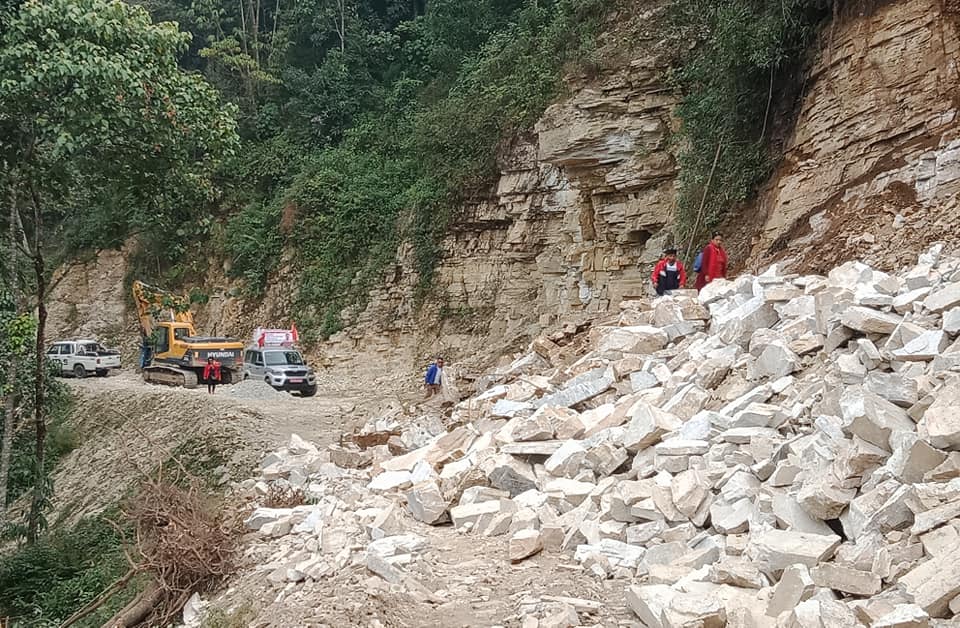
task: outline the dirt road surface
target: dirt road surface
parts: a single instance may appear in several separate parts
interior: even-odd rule
[[[122,372],[106,378],[66,379],[76,398],[75,417],[81,444],[59,465],[54,484],[56,510],[50,521],[68,523],[119,501],[133,490],[143,474],[153,472],[158,464],[177,456],[200,462],[224,484],[256,476],[262,456],[286,443],[292,433],[325,448],[390,406],[409,406],[421,398],[415,382],[372,373],[351,380],[331,373],[319,373],[319,394],[306,399],[275,391],[260,381],[219,388],[213,396],[204,389],[189,390],[145,384],[135,372]],[[244,568],[221,592],[205,596],[223,610],[242,608],[251,613],[249,626],[370,626],[520,626],[522,615],[544,605],[543,595],[586,598],[603,604],[602,610],[582,616],[585,623],[606,626],[637,625],[623,604],[623,582],[597,581],[567,554],[546,553],[513,566],[507,558],[507,536],[486,539],[460,535],[451,527],[432,527],[405,517],[410,532],[426,537],[430,543],[424,557],[431,573],[424,584],[435,594],[429,600],[390,586],[368,573],[361,563],[347,568],[326,580],[279,586],[267,580],[263,565],[271,548],[254,534],[245,540]]]

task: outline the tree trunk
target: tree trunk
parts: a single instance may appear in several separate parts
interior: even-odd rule
[[[8,479],[15,427],[15,419],[16,397],[15,392],[11,389],[4,398],[4,419],[2,441],[0,445],[0,529],[6,522],[6,508],[8,489]],[[11,382],[15,382],[18,374],[17,361],[13,359],[7,368],[7,377]]]
[[[162,599],[164,591],[153,578],[145,587],[142,593],[133,600],[125,607],[119,611],[109,620],[101,628],[128,628],[140,624],[151,612]]]
[[[249,12],[251,16],[250,25],[250,31],[253,54],[257,69],[261,68],[259,36],[261,4],[260,0],[249,0]]]
[[[45,306],[46,292],[46,276],[42,245],[42,215],[39,197],[36,190],[32,191],[35,229],[34,239],[33,262],[36,286],[37,326],[35,350],[34,406],[34,418],[36,431],[35,448],[35,468],[33,493],[28,521],[28,531],[27,540],[31,543],[36,541],[39,534],[41,515],[45,502],[45,441],[47,433],[45,398],[45,383],[46,369],[44,348],[47,311]]]
[[[338,2],[340,13],[340,29],[339,27],[340,45],[341,53],[345,53],[345,22],[346,0],[338,0]]]
[[[4,419],[2,439],[0,443],[0,529],[6,523],[6,510],[9,470],[12,451],[14,431],[15,427],[14,416],[16,404],[15,383],[17,379],[18,363],[17,359],[11,359],[7,367],[6,381],[10,387],[5,396],[3,405]],[[14,303],[18,302],[16,298],[17,277],[16,266],[18,233],[17,226],[17,192],[14,184],[11,180],[8,190],[10,207],[9,212],[9,235],[7,259],[8,267],[8,288],[13,296]]]

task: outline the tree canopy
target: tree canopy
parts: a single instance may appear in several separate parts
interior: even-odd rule
[[[36,539],[44,503],[47,408],[44,353],[47,297],[51,273],[72,253],[91,246],[103,246],[111,236],[119,238],[146,227],[145,240],[151,240],[150,227],[165,226],[179,217],[175,200],[213,197],[212,175],[223,159],[231,155],[238,141],[233,105],[222,105],[219,94],[199,75],[188,73],[179,66],[179,55],[187,49],[189,37],[171,23],[154,24],[146,9],[115,0],[27,0],[5,16],[0,43],[0,163],[6,204],[5,281],[13,294],[28,295],[37,316],[33,360],[35,447],[35,481],[28,536]],[[20,262],[33,272],[23,274]]]

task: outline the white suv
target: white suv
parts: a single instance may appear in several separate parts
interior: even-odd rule
[[[303,397],[313,397],[317,391],[316,374],[305,362],[302,355],[298,350],[287,347],[269,347],[251,346],[246,349],[244,359],[245,378],[255,378],[262,379],[276,390],[299,393]]]

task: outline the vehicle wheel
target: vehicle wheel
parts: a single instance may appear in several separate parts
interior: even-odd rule
[[[108,375],[108,371],[106,370],[101,369],[96,371],[96,376],[99,377],[107,377]]]
[[[300,396],[306,398],[315,396],[318,390],[316,386],[308,388],[300,391]]]
[[[86,370],[82,364],[75,364],[73,368],[73,373],[76,378],[84,378],[86,375]]]

